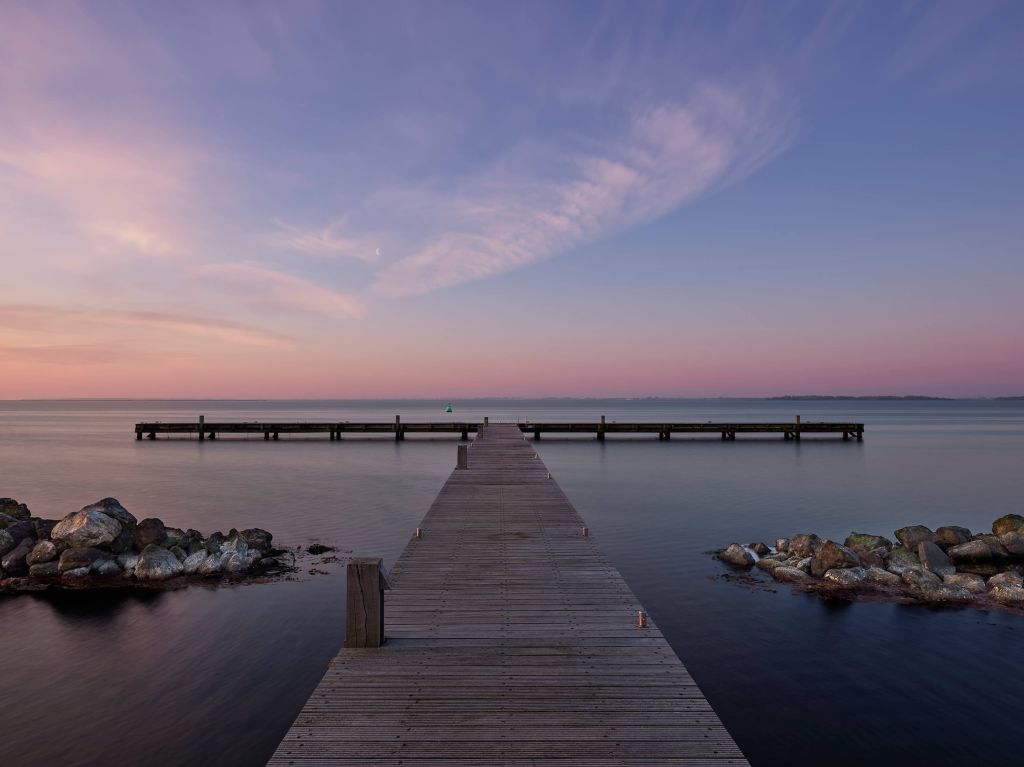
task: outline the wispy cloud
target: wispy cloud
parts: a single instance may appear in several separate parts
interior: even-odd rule
[[[288,224],[280,220],[274,220],[278,230],[268,235],[268,241],[276,248],[293,251],[315,256],[331,256],[340,255],[368,263],[373,263],[379,261],[382,236],[373,234],[355,236],[346,233],[346,225],[344,221],[333,222],[324,227],[317,229],[304,228]]]
[[[363,308],[360,302],[352,296],[299,277],[254,264],[244,263],[224,263],[197,267],[191,272],[195,279],[214,283],[221,289],[233,292],[258,311],[273,309],[291,312],[312,313],[343,319],[362,317]]]
[[[281,347],[289,344],[290,340],[287,336],[241,323],[199,315],[141,310],[120,310],[60,307],[35,305],[11,305],[0,307],[0,327],[9,333],[14,331],[33,336],[60,337],[81,333],[98,326],[131,336],[139,331],[163,331],[171,333],[213,338],[232,344],[260,347]]]
[[[698,87],[690,101],[660,103],[632,114],[621,135],[608,139],[582,141],[584,148],[565,157],[561,145],[533,148],[527,162],[512,158],[487,171],[462,180],[458,196],[445,189],[422,189],[410,198],[416,208],[430,207],[443,228],[424,242],[414,252],[380,271],[373,291],[390,296],[414,294],[499,274],[628,228],[646,223],[717,187],[746,176],[785,146],[792,134],[792,119],[768,82],[747,90],[707,84]]]

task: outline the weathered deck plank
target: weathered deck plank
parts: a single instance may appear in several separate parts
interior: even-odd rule
[[[649,617],[646,629],[636,626],[641,605],[592,537],[582,536],[583,522],[516,424],[486,426],[471,446],[468,469],[454,471],[421,523],[422,538],[413,538],[391,572],[392,588],[385,596],[386,645],[373,649],[345,649],[337,656],[270,761],[270,765],[458,765],[462,767],[546,765],[743,765],[747,762],[684,667]]]

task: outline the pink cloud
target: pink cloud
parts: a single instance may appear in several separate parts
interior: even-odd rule
[[[255,310],[264,310],[268,307],[291,312],[309,312],[341,319],[360,318],[363,314],[362,304],[352,296],[299,277],[248,263],[210,264],[195,268],[191,273],[196,279],[216,283],[218,287],[241,295]]]

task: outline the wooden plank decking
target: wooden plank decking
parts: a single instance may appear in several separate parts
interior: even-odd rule
[[[422,522],[422,539],[412,539],[392,571],[392,589],[385,594],[385,646],[373,649],[343,649],[335,659],[270,761],[270,765],[492,766],[559,765],[563,767],[627,765],[746,765],[746,760],[652,620],[642,629],[637,624],[642,606],[591,537],[583,537],[583,522],[515,423],[485,426],[469,450],[469,468],[453,472]]]

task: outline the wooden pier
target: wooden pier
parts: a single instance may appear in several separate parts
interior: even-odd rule
[[[404,440],[407,434],[433,434],[458,433],[466,441],[471,433],[477,433],[489,421],[477,422],[403,422],[398,415],[393,422],[207,422],[202,415],[196,422],[159,422],[137,423],[135,427],[136,440],[156,439],[158,435],[197,436],[199,440],[215,439],[220,435],[262,435],[264,440],[278,440],[281,435],[326,434],[332,441],[342,439],[343,435],[393,434],[395,440]],[[657,434],[659,440],[670,440],[673,434],[701,435],[714,434],[725,440],[735,440],[738,434],[762,435],[777,434],[788,440],[798,440],[805,434],[823,434],[841,436],[843,440],[863,440],[864,423],[802,422],[798,415],[793,421],[768,423],[746,422],[667,423],[663,422],[609,422],[602,416],[598,422],[522,422],[514,425],[523,433],[530,434],[538,441],[544,433],[577,434],[593,434],[598,441],[603,441],[606,435]]]
[[[359,559],[349,562],[347,646],[338,654],[269,762],[273,767],[327,765],[503,767],[609,767],[620,765],[747,765],[745,758],[668,643],[619,574],[600,551],[597,542],[516,424],[486,425],[468,448],[460,446],[459,462],[410,541],[388,578],[376,559]]]

